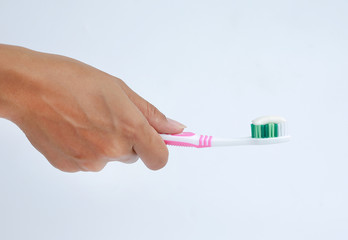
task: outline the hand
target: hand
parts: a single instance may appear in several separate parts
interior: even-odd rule
[[[73,59],[61,56],[36,52],[23,48],[0,45],[0,116],[7,118],[17,124],[24,132],[34,147],[42,153],[54,167],[66,172],[85,171],[100,171],[109,161],[134,162],[140,157],[147,167],[154,170],[162,168],[168,160],[168,150],[158,133],[181,133],[185,126],[173,120],[167,118],[152,105],[134,92],[121,80],[90,66]]]

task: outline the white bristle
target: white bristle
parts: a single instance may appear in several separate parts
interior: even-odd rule
[[[278,136],[282,136],[282,125],[280,122],[278,125]]]

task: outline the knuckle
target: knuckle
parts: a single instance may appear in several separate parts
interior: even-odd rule
[[[99,143],[97,148],[98,148],[97,156],[100,158],[112,156],[114,154],[116,146],[117,146],[113,141],[109,139],[105,139],[105,141],[102,141]]]
[[[130,140],[135,138],[137,131],[139,125],[140,127],[140,123],[137,121],[132,120],[127,123],[123,123],[120,127],[120,131],[123,137]]]
[[[155,106],[150,103],[146,101],[145,100],[145,105],[146,115],[150,117],[155,115],[156,114],[156,110],[157,110]]]
[[[119,132],[124,136],[133,136],[135,134],[137,126],[140,124],[140,121],[137,120],[137,118],[131,119],[132,118],[128,118],[119,123],[117,127],[118,131]]]
[[[151,117],[160,116],[161,114],[159,110],[153,105],[150,103],[146,101],[146,112],[147,116]]]
[[[58,157],[46,157],[46,158],[52,166],[64,172],[70,173],[77,172],[82,170],[75,162],[66,158]]]
[[[96,157],[95,156],[95,154],[92,150],[92,148],[83,146],[80,144],[78,144],[74,146],[69,146],[67,150],[66,149],[66,154],[71,157],[71,158],[79,161],[80,159],[81,161]]]
[[[106,163],[103,162],[100,150],[97,150],[92,147],[89,148],[81,149],[77,151],[70,155],[70,165],[75,165],[75,166],[78,170],[79,171],[87,171],[96,172],[100,171],[105,167]]]
[[[98,172],[102,170],[106,165],[106,163],[105,162],[97,161],[87,161],[80,164],[80,166],[81,170],[83,171]]]
[[[131,154],[133,155],[129,155],[125,161],[124,162],[124,163],[131,164],[137,162],[139,158],[139,156],[135,154]]]
[[[127,155],[131,148],[128,144],[126,140],[122,141],[111,141],[103,146],[101,152],[102,150],[101,156],[102,158],[113,159],[121,157]]]
[[[145,113],[148,118],[150,118],[153,123],[159,123],[165,120],[166,120],[166,116],[161,112],[153,105],[150,103],[146,101],[146,113]]]
[[[117,81],[116,82],[122,85],[126,85],[126,83],[124,82],[125,81],[120,78],[116,77],[113,78]]]
[[[72,168],[74,169],[70,168],[61,168],[58,170],[64,171],[62,172],[73,173],[81,171],[81,169],[79,168]]]
[[[78,162],[97,161],[103,160],[102,159],[104,152],[105,146],[106,146],[110,145],[107,142],[96,137],[96,140],[93,142],[87,142],[86,145],[77,147],[72,151],[68,152],[71,157],[71,158]]]
[[[142,132],[143,133],[144,133],[148,126],[147,122],[145,120],[137,118],[137,119],[130,120],[128,123],[123,123],[122,126],[120,126],[121,135],[123,139],[122,143],[123,142],[125,142],[129,144],[130,145],[137,141]]]

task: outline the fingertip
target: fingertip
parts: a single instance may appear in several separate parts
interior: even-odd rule
[[[185,128],[188,128],[185,125],[175,120],[168,118],[166,118],[166,120],[164,124],[162,125],[163,127],[159,130],[161,130],[160,133],[171,134],[177,134],[183,132]]]
[[[176,128],[180,128],[182,129],[187,128],[187,126],[177,121],[170,118],[167,118],[168,122],[172,125],[178,127]]]

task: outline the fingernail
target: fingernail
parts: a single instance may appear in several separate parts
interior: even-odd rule
[[[172,125],[176,127],[182,128],[186,128],[188,127],[183,124],[179,122],[169,118],[167,118],[168,122]]]

